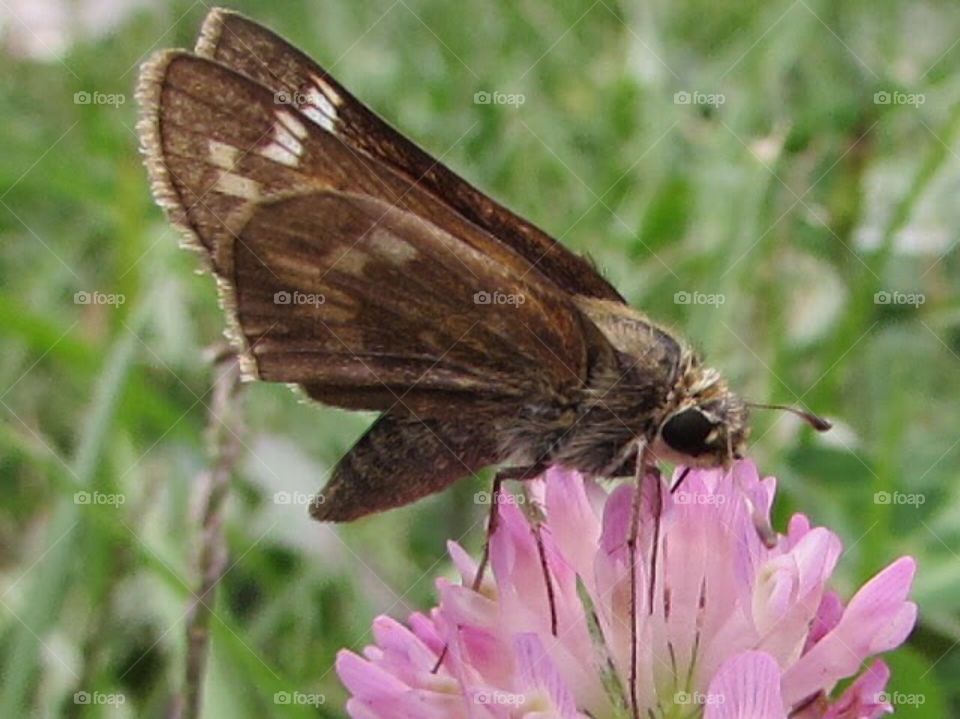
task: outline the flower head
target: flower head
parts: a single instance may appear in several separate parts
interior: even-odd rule
[[[771,548],[758,537],[754,522],[767,518],[775,491],[775,479],[760,479],[752,462],[740,461],[730,470],[692,470],[676,494],[650,492],[643,497],[636,581],[636,714],[642,717],[702,717],[706,719],[873,719],[893,710],[882,695],[889,673],[882,659],[863,669],[865,661],[902,643],[914,625],[917,607],[906,599],[916,566],[910,557],[900,558],[865,584],[846,605],[826,585],[843,550],[838,536],[796,514]],[[630,716],[631,638],[630,553],[627,546],[634,486],[626,483],[609,492],[574,472],[554,468],[529,488],[546,517],[539,528],[517,504],[502,502],[490,549],[491,572],[477,592],[470,589],[477,565],[457,543],[448,547],[464,583],[437,580],[441,603],[428,614],[412,614],[407,626],[383,615],[374,621],[375,643],[360,656],[344,649],[338,656],[337,671],[352,696],[346,708],[354,719],[514,717],[604,718]],[[651,561],[657,503],[661,520],[655,563]],[[838,698],[831,694],[838,681],[860,674]],[[556,616],[553,630],[544,564],[547,568]]]

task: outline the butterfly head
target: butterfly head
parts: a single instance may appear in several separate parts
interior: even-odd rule
[[[722,376],[715,369],[702,366],[696,356],[688,355],[684,358],[679,380],[670,395],[665,409],[662,413],[652,445],[654,453],[659,458],[689,467],[729,467],[734,461],[743,457],[744,446],[750,431],[748,424],[748,408],[772,409],[789,412],[800,418],[818,432],[828,431],[832,426],[829,421],[805,409],[789,406],[745,401],[730,390]]]
[[[745,442],[749,433],[747,404],[729,389],[725,381],[715,369],[701,366],[695,359],[691,359],[674,390],[667,408],[662,415],[653,444],[654,452],[659,458],[687,466],[696,467],[729,466],[733,461],[742,457]]]

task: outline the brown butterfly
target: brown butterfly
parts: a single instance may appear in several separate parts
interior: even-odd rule
[[[309,397],[327,405],[380,412],[381,416],[338,464],[310,510],[318,520],[343,521],[413,502],[491,464],[512,463],[522,468],[508,476],[527,477],[554,463],[608,478],[633,473],[633,467],[664,460],[689,466],[719,466],[739,457],[747,434],[747,404],[730,391],[719,372],[703,365],[684,341],[631,307],[587,261],[470,185],[377,117],[312,60],[267,29],[237,14],[217,9],[208,14],[194,52],[166,50],[143,67],[137,95],[141,108],[139,131],[155,198],[216,277],[232,340],[247,377],[296,385]],[[827,423],[799,411],[819,430]]]

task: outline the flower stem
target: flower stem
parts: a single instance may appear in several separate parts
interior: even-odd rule
[[[186,658],[183,685],[171,712],[172,719],[196,719],[200,716],[203,680],[209,648],[212,610],[216,586],[222,577],[227,563],[227,549],[223,529],[223,510],[231,476],[242,446],[238,432],[239,414],[234,400],[240,385],[239,365],[231,352],[221,350],[213,360],[213,393],[208,415],[208,439],[212,458],[210,466],[197,480],[194,501],[199,514],[199,546],[194,562],[197,586],[189,603],[186,627]]]

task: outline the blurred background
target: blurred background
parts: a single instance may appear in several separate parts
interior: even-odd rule
[[[960,716],[960,483],[960,203],[960,7],[956,3],[799,0],[748,2],[571,0],[250,2],[232,4],[303,47],[366,103],[461,174],[596,262],[631,302],[688,337],[750,399],[801,404],[836,419],[836,431],[818,438],[789,416],[757,412],[751,453],[765,473],[780,477],[777,522],[800,510],[840,533],[846,546],[836,580],[843,596],[902,553],[918,557],[919,624],[907,646],[894,654],[892,690],[923,698],[897,707],[901,716]],[[154,49],[192,45],[207,7],[203,1],[5,0],[0,7],[0,239],[0,716],[164,716],[184,674],[185,622],[201,539],[196,497],[210,462],[214,372],[209,352],[224,328],[214,289],[151,200],[137,148],[133,91],[138,66]],[[470,479],[417,505],[343,527],[310,522],[303,502],[372,417],[304,405],[282,385],[250,385],[218,412],[239,452],[220,522],[226,535],[226,574],[210,598],[212,646],[205,688],[205,717],[341,716],[344,693],[330,667],[339,647],[363,648],[373,616],[385,612],[400,618],[434,603],[433,578],[451,573],[444,542],[456,537],[478,552],[486,508],[473,500],[489,478]],[[283,691],[323,696],[312,705],[278,705],[273,697]],[[124,697],[123,705],[76,702],[75,692]]]

